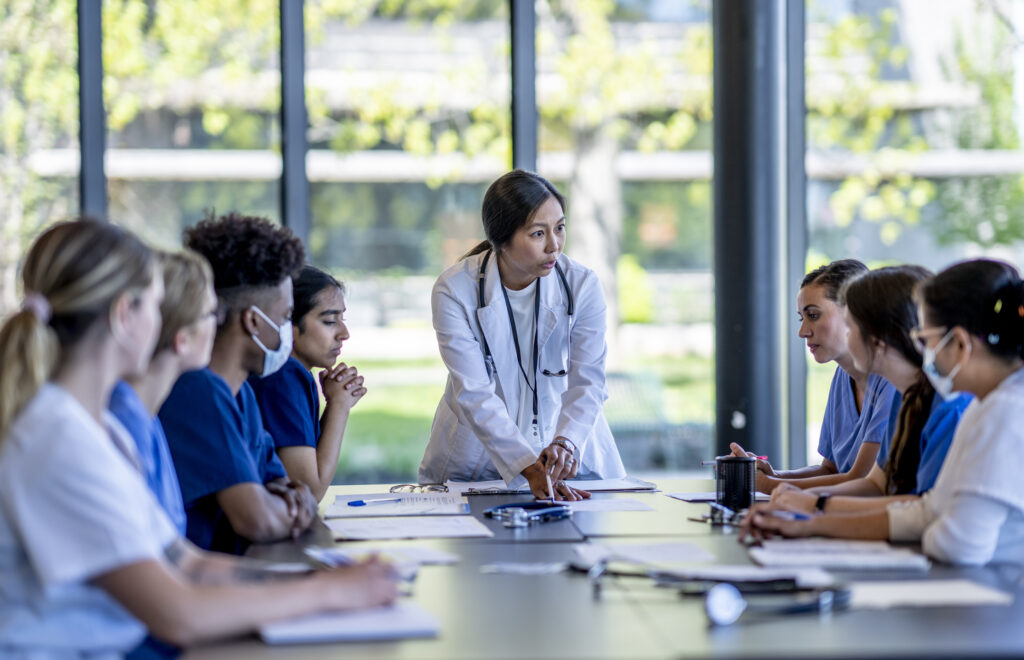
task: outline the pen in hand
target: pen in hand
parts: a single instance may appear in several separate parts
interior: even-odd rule
[[[545,473],[545,477],[546,479],[549,498],[554,503],[554,493],[552,484],[551,479],[549,474]]]
[[[792,521],[803,520],[810,520],[811,516],[808,514],[784,510],[773,510],[769,512],[771,516],[782,519]]]

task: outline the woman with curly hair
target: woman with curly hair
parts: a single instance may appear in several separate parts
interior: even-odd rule
[[[302,244],[290,231],[261,218],[233,213],[216,218],[210,216],[185,232],[186,245],[209,260],[221,309],[210,365],[204,369],[183,374],[158,413],[168,439],[186,507],[188,538],[201,548],[241,554],[250,542],[267,542],[296,536],[308,527],[316,515],[316,502],[307,485],[289,480],[264,427],[252,388],[246,381],[250,375],[269,376],[286,362],[292,350],[292,278],[302,266],[305,256]]]

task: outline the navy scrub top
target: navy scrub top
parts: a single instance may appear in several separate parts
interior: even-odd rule
[[[181,488],[187,516],[187,536],[197,547],[240,555],[250,543],[236,534],[216,498],[218,492],[240,483],[265,483],[287,475],[274,450],[273,442],[263,426],[258,406],[250,386],[244,382],[237,396],[233,396],[228,383],[208,368],[184,374],[179,378],[159,413],[169,444]]]
[[[264,378],[253,376],[248,379],[257,401],[265,428],[272,438],[276,447],[308,446],[316,448],[320,434],[320,402],[319,393],[313,376],[295,357],[290,357],[284,366],[273,374]]]

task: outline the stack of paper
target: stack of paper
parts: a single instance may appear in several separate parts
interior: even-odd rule
[[[572,487],[592,492],[631,492],[654,491],[658,488],[654,483],[627,476],[622,478],[614,479],[588,480],[572,480],[568,482]],[[527,485],[511,488],[502,480],[472,482],[446,482],[449,492],[470,495],[509,494],[527,494],[531,491]]]
[[[882,541],[853,541],[834,539],[788,539],[764,541],[760,547],[753,547],[748,551],[751,559],[762,566],[787,567],[813,566],[844,570],[911,570],[924,571],[929,569],[930,563],[926,556],[901,548],[895,548]]]
[[[399,603],[391,607],[353,612],[322,614],[266,624],[260,628],[260,636],[267,644],[290,644],[324,642],[389,640],[422,637],[436,637],[440,627],[436,618],[412,603]]]
[[[683,580],[700,580],[718,582],[770,582],[782,580],[792,580],[797,587],[810,589],[828,587],[835,583],[833,576],[820,568],[769,568],[747,565],[712,564],[667,570],[650,571],[655,579],[666,578],[678,581]]]
[[[879,609],[901,606],[936,606],[1009,605],[1013,603],[1013,595],[964,579],[951,579],[947,580],[915,580],[856,582],[851,584],[851,607]]]

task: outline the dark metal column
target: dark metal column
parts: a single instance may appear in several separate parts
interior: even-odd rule
[[[306,171],[307,137],[307,117],[304,80],[305,68],[304,29],[304,0],[280,0],[281,108],[282,155],[281,204],[282,223],[287,226],[308,246],[310,231],[309,185]]]
[[[533,0],[511,0],[511,86],[512,142],[513,167],[533,171],[537,170],[538,136],[538,118],[535,87],[536,69],[535,28],[535,9]]]
[[[788,385],[788,465],[796,468],[805,464],[807,447],[806,399],[807,364],[804,342],[798,336],[799,322],[794,312],[796,288],[804,275],[808,240],[806,205],[806,110],[805,83],[805,0],[786,0],[786,102],[785,109],[787,164],[787,245],[786,254],[787,276],[785,281],[784,298],[788,304],[786,313]]]
[[[106,220],[107,214],[107,188],[104,164],[105,140],[105,115],[103,97],[102,26],[101,10],[102,0],[79,0],[77,6],[79,101],[80,167],[79,181],[81,214]]]
[[[784,3],[759,0],[715,0],[713,9],[714,55],[714,249],[716,365],[716,446],[718,453],[727,453],[729,442],[738,442],[751,451],[778,459],[782,456],[784,363],[781,314],[784,308],[782,252],[786,145],[783,133],[784,77]]]

